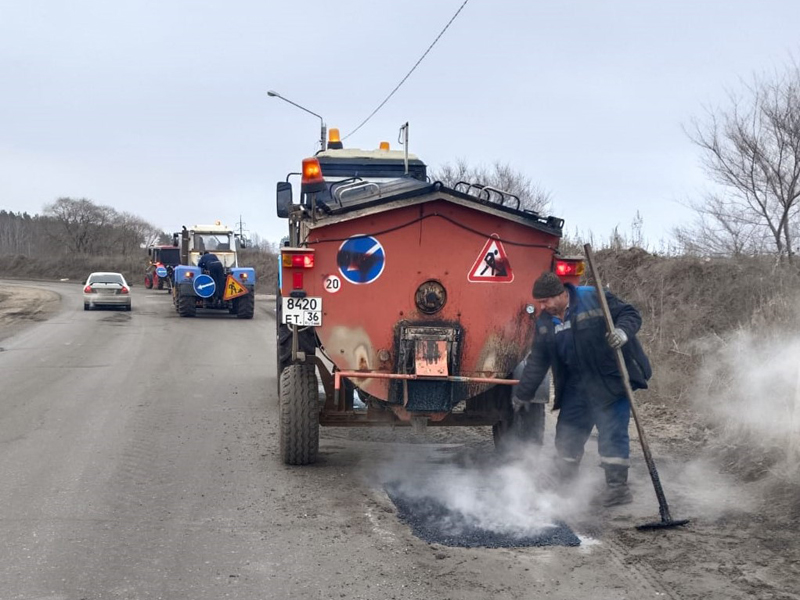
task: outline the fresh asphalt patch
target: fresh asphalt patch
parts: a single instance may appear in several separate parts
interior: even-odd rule
[[[551,525],[536,531],[513,532],[488,530],[467,516],[428,496],[412,497],[402,492],[398,483],[393,482],[384,485],[385,492],[396,506],[400,520],[409,525],[415,535],[426,542],[456,547],[485,547],[490,548],[548,546],[580,546],[580,539],[565,523],[556,521]]]

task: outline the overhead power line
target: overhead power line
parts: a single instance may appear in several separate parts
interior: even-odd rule
[[[352,131],[342,138],[343,141],[355,133],[373,117],[392,97],[415,70],[439,40],[470,0],[464,0],[464,1],[442,30],[421,56],[411,69],[405,76],[389,94],[372,112],[369,116],[365,119]]]

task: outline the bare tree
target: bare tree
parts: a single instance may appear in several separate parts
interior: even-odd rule
[[[63,197],[44,207],[44,213],[48,218],[49,232],[52,239],[68,250],[77,254],[128,254],[159,239],[162,233],[150,223],[132,214],[125,212],[120,213],[108,206],[98,205],[86,198],[76,199]]]
[[[533,183],[530,178],[507,164],[496,162],[489,168],[484,165],[470,166],[464,158],[459,158],[453,163],[446,163],[439,168],[431,171],[431,178],[440,181],[449,187],[453,187],[460,182],[475,183],[508,192],[520,198],[520,208],[542,213],[547,211],[551,202],[550,194]],[[495,194],[486,194],[490,200],[498,201],[499,196]]]
[[[731,107],[726,111],[708,111],[707,122],[694,121],[689,137],[703,150],[703,166],[710,178],[725,189],[725,193],[709,198],[701,213],[706,219],[705,224],[737,248],[744,249],[751,234],[758,240],[758,229],[768,232],[774,252],[792,263],[795,253],[795,234],[800,194],[800,67],[793,62],[783,73],[771,79],[755,76],[742,95],[731,95]],[[697,237],[703,233],[702,228],[693,234]]]
[[[54,227],[51,234],[65,245],[68,250],[80,254],[89,254],[98,243],[97,236],[99,231],[108,224],[113,211],[108,207],[98,206],[86,198],[78,199],[63,197],[44,207],[44,214],[52,218]]]
[[[755,255],[769,253],[771,248],[771,235],[763,226],[760,218],[755,218],[753,214],[740,213],[734,210],[735,203],[726,202],[721,195],[710,195],[701,202],[693,202],[688,205],[697,213],[692,223],[674,228],[673,233],[682,253],[705,256],[732,256]]]

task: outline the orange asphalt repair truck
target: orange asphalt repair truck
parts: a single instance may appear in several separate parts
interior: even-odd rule
[[[517,196],[478,183],[460,182],[450,187],[428,179],[426,164],[406,151],[391,151],[384,142],[378,150],[344,149],[333,128],[326,149],[302,161],[302,173],[293,173],[277,185],[277,214],[289,222],[289,237],[280,250],[281,269],[276,307],[278,383],[280,402],[280,451],[286,465],[312,464],[317,458],[320,426],[491,426],[498,445],[516,431],[511,401],[513,375],[530,349],[534,333],[533,280],[549,269],[574,282],[582,272],[583,261],[561,259],[557,252],[564,221],[523,209]],[[544,404],[525,417],[537,421],[528,427],[543,427]],[[291,176],[300,175],[300,202],[293,202]],[[320,399],[317,371],[325,393]]]

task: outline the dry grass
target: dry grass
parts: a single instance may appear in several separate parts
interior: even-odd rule
[[[65,254],[44,258],[21,255],[7,255],[0,257],[0,277],[23,279],[40,279],[53,280],[68,279],[74,281],[84,281],[89,273],[97,271],[121,272],[130,284],[142,284],[147,260],[147,254],[143,251],[123,256],[77,256]]]
[[[597,253],[597,259],[605,284],[617,295],[636,306],[642,312],[643,326],[639,336],[654,364],[653,392],[659,399],[674,402],[684,399],[705,355],[725,340],[725,336],[732,332],[753,327],[767,327],[780,330],[797,329],[799,324],[796,298],[800,298],[800,278],[795,271],[776,267],[772,259],[706,259],[691,257],[659,257],[635,248],[620,251],[604,250]]]

